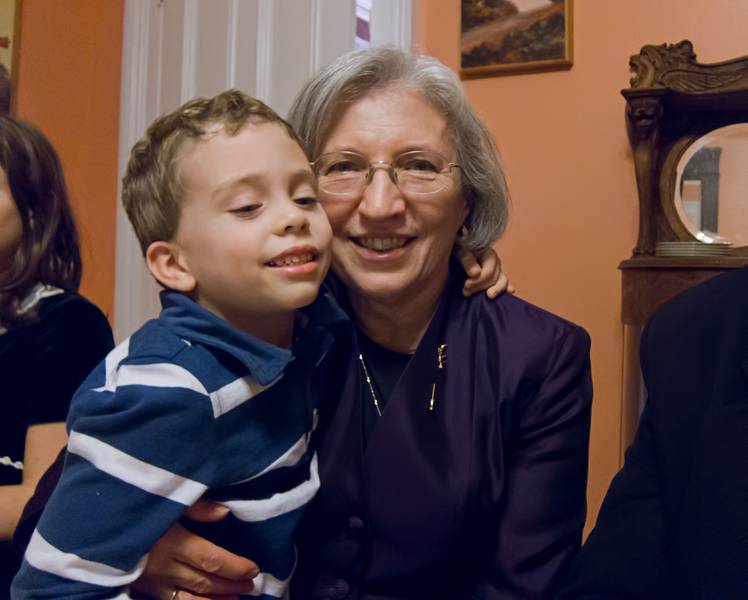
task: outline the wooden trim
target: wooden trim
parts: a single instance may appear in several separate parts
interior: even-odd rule
[[[272,87],[272,57],[273,53],[272,40],[272,36],[274,24],[274,19],[273,0],[259,0],[257,23],[257,62],[255,94],[260,99],[269,103],[271,99]]]
[[[131,147],[146,128],[146,114],[149,41],[152,23],[151,12],[152,5],[138,0],[125,0],[121,94],[119,156],[119,172],[123,173],[129,157]],[[114,323],[115,338],[118,342],[130,335],[135,328],[141,326],[143,314],[148,314],[148,307],[154,303],[157,288],[144,266],[139,245],[120,202],[117,202],[115,276]],[[118,198],[121,198],[122,186],[121,179],[118,183]]]
[[[9,111],[11,115],[15,115],[17,111],[17,105],[19,73],[21,69],[20,62],[20,51],[22,40],[21,30],[22,26],[22,22],[23,0],[16,0],[14,10],[14,22],[10,40],[12,46],[10,72],[10,104]]]

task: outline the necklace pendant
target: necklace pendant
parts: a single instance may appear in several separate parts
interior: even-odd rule
[[[443,375],[446,365],[446,353],[447,343],[442,343],[437,346],[437,368]],[[436,382],[432,383],[431,395],[428,404],[428,412],[433,412],[435,407],[436,386]]]
[[[442,342],[437,348],[437,364],[439,371],[444,370],[446,363],[446,356],[447,358],[446,352],[447,344]]]
[[[376,411],[378,416],[381,417],[382,416],[381,407],[377,396],[374,389],[374,385],[370,376],[362,353],[359,354],[359,359],[368,388]]]

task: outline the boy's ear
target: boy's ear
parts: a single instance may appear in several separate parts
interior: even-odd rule
[[[154,277],[166,288],[186,293],[193,291],[196,286],[196,280],[189,269],[185,258],[177,244],[163,241],[157,241],[150,244],[146,252],[145,258],[147,267]]]

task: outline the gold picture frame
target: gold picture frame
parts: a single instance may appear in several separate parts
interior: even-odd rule
[[[461,61],[460,76],[464,79],[538,71],[569,69],[573,63],[573,0],[461,0],[461,35],[460,39]]]
[[[0,0],[0,65],[3,65],[0,69],[0,112],[12,112],[13,104],[12,92],[15,88],[18,75],[18,62],[20,46],[21,17],[22,9],[22,0]]]

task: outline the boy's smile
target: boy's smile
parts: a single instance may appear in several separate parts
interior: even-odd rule
[[[184,195],[177,233],[171,243],[177,261],[189,283],[182,291],[190,293],[197,302],[241,329],[261,338],[275,338],[281,323],[292,323],[293,311],[312,302],[329,267],[331,234],[329,222],[317,199],[315,179],[302,150],[279,123],[253,121],[246,124],[234,135],[227,134],[222,125],[216,124],[215,133],[184,146],[178,165]]]
[[[268,266],[274,268],[281,268],[290,274],[297,273],[307,273],[313,271],[317,266],[316,261],[318,254],[316,248],[309,246],[300,246],[288,249],[276,257],[265,263]]]

